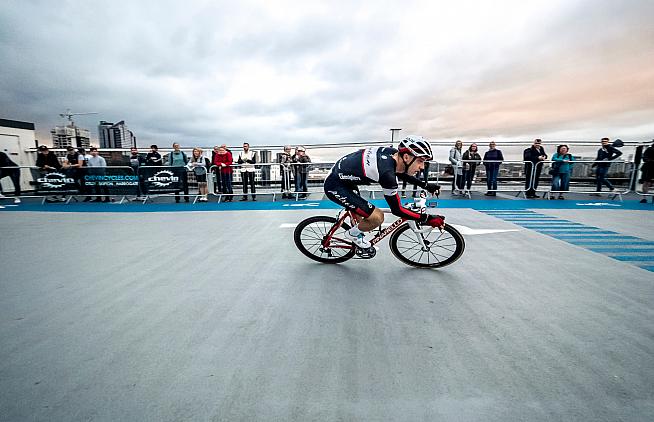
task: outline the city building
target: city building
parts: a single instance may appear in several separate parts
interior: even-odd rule
[[[56,126],[51,130],[52,142],[53,148],[57,149],[59,148],[64,149],[69,146],[88,149],[90,145],[90,133],[88,129],[84,129],[73,125],[68,125],[66,126]],[[66,152],[58,152],[57,155],[64,156]]]
[[[133,133],[126,126],[124,120],[122,120],[117,123],[112,123],[104,121],[100,121],[98,128],[99,134],[99,147],[104,149],[109,148],[117,148],[128,149],[136,145],[136,138]]]

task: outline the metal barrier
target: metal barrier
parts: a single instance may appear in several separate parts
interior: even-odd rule
[[[635,161],[613,160],[606,173],[609,183],[615,184],[616,190],[607,192],[597,189],[596,161],[588,160],[574,161],[570,174],[568,189],[551,185],[554,178],[549,172],[553,161],[544,161],[535,165],[530,162],[512,160],[496,161],[463,160],[464,167],[460,173],[447,162],[431,162],[426,180],[439,182],[445,191],[450,184],[469,198],[473,192],[525,194],[531,190],[544,197],[569,192],[583,194],[608,194],[621,200],[623,195],[632,191],[645,198],[654,196],[639,183],[639,175],[642,169],[637,169]],[[109,166],[102,168],[84,167],[74,170],[62,168],[58,171],[43,172],[35,167],[20,166],[3,169],[2,190],[7,193],[12,193],[12,179],[24,187],[26,179],[34,190],[32,195],[23,195],[28,189],[22,188],[20,197],[36,197],[45,199],[62,196],[67,203],[81,196],[88,198],[109,197],[113,198],[120,197],[121,203],[128,199],[147,201],[160,196],[181,198],[182,194],[187,198],[194,197],[194,203],[199,199],[199,193],[188,191],[197,189],[199,176],[183,167],[158,166],[144,166],[134,169],[128,166]],[[274,201],[281,198],[299,200],[314,194],[323,194],[322,186],[335,162],[291,163],[287,166],[277,162],[256,164],[253,177],[246,177],[247,196],[268,196]],[[207,173],[207,181],[211,196],[221,202],[231,201],[234,197],[246,195],[241,172],[243,165],[231,164],[228,178],[223,179],[223,170],[212,164]],[[361,192],[368,192],[373,199],[382,190],[374,186],[361,186]],[[15,178],[15,169],[20,173]],[[92,174],[99,171],[104,174]]]
[[[13,173],[8,175],[16,184],[13,191],[16,197],[27,198],[42,198],[42,203],[51,202],[64,202],[68,203],[72,200],[77,201],[77,196],[83,196],[87,198],[103,196],[107,198],[121,197],[121,204],[127,195],[131,194],[137,183],[138,178],[131,167],[127,166],[88,167],[75,168],[65,167],[53,170],[42,170],[38,167],[28,166],[2,168],[3,175],[8,172]],[[24,189],[17,190],[25,180],[33,190],[33,195],[23,195]]]
[[[430,180],[434,179],[442,185],[441,189],[445,188],[445,183],[449,183],[453,192],[471,198],[471,192],[486,192],[487,196],[493,196],[498,193],[512,193],[523,194],[530,188],[531,184],[526,182],[526,175],[536,174],[533,170],[533,163],[515,160],[463,160],[460,174],[450,163],[436,162],[436,173],[430,172]],[[479,184],[485,183],[485,188]]]
[[[559,172],[551,173],[552,161],[542,162],[547,172],[545,177],[541,177],[539,181],[548,182],[549,187],[538,190],[545,197],[552,198],[554,193],[561,196],[565,193],[587,194],[598,196],[606,194],[612,199],[619,198],[622,202],[622,195],[630,193],[630,183],[636,175],[634,163],[630,161],[618,160],[609,161],[581,160],[570,161],[570,169],[569,174]],[[568,189],[562,189],[556,179],[565,179],[561,181],[564,186],[569,183]],[[601,191],[604,185],[612,189],[608,191]],[[535,174],[531,181],[533,187],[536,183]]]

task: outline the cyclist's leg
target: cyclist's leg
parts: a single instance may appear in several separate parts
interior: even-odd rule
[[[329,199],[351,211],[362,218],[357,226],[360,231],[369,231],[381,225],[384,219],[384,214],[372,204],[361,197],[356,185],[350,185],[344,184],[334,174],[327,177],[324,186],[325,194]]]

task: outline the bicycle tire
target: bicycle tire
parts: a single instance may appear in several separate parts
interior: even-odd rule
[[[402,224],[391,236],[389,242],[392,253],[401,261],[408,265],[420,268],[440,268],[455,262],[463,253],[465,249],[465,241],[463,237],[455,228],[450,225],[446,224],[442,233],[438,230],[433,230],[427,235],[426,239],[430,245],[428,252],[422,250],[421,246],[408,224]],[[426,253],[427,262],[421,262]],[[438,248],[432,254],[432,248]],[[411,234],[404,234],[408,229]],[[400,245],[400,243],[406,243],[406,245]],[[433,258],[433,262],[430,262],[430,258]]]
[[[355,248],[348,249],[337,249],[325,251],[321,251],[321,242],[323,238],[337,221],[336,218],[325,216],[314,216],[304,220],[297,225],[294,231],[294,241],[297,248],[306,256],[318,262],[333,264],[344,262],[355,256]],[[335,232],[336,237],[343,238],[338,234],[346,230],[349,230],[350,226],[345,223]],[[330,254],[337,250],[338,256],[332,257]],[[348,251],[343,254],[339,251]]]

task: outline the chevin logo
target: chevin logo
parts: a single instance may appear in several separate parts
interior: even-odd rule
[[[175,176],[172,171],[167,170],[163,170],[156,173],[152,176],[147,179],[147,181],[153,183],[157,187],[166,187],[173,183],[179,182],[179,177]]]
[[[64,187],[67,184],[74,184],[75,180],[72,178],[67,178],[63,173],[52,172],[54,173],[49,173],[37,179],[37,182],[42,184],[42,188],[57,189]]]

